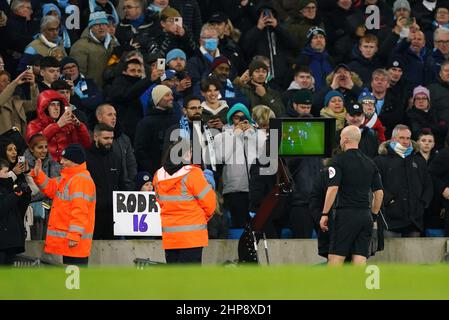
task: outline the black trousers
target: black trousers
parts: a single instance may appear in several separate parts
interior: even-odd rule
[[[68,265],[88,266],[88,257],[82,258],[77,257],[73,257],[63,256],[63,264]]]
[[[203,247],[196,247],[198,248],[175,249],[166,249],[165,252],[166,260],[167,264],[185,263],[188,264],[197,264],[197,263],[201,264],[202,260],[202,251]]]
[[[231,223],[230,228],[244,228],[246,224],[250,221],[251,217],[249,215],[249,192],[237,192],[235,193],[228,193],[223,195],[224,200],[223,204],[225,208],[229,210],[231,215]]]
[[[14,254],[4,250],[0,250],[0,266],[8,266],[12,265],[14,261],[15,253]]]

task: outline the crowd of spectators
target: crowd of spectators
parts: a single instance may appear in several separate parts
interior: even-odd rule
[[[97,210],[95,239],[112,239],[112,190],[139,191],[159,168],[171,134],[178,128],[182,137],[196,136],[202,147],[201,163],[218,195],[216,214],[209,223],[210,237],[228,237],[228,229],[243,228],[254,214],[274,183],[272,175],[265,181],[256,176],[244,149],[245,145],[268,141],[268,136],[260,129],[268,129],[269,118],[327,117],[336,119],[336,138],[346,125],[356,125],[362,131],[361,150],[379,165],[386,191],[384,207],[387,222],[391,222],[391,236],[425,236],[435,233],[449,237],[449,135],[449,1],[440,0],[112,0],[5,0],[0,3],[0,119],[1,156],[8,165],[12,179],[27,181],[32,190],[30,206],[34,216],[31,239],[44,238],[50,202],[26,176],[36,159],[42,160],[44,170],[49,177],[58,177],[61,153],[69,144],[79,143],[86,149],[87,164],[97,188]],[[314,180],[325,166],[324,158],[290,159],[286,162],[295,185],[290,201],[270,223],[269,237],[287,236],[297,238],[311,238],[317,226],[309,209],[310,195]],[[222,150],[228,139],[238,139],[237,150]],[[379,17],[373,17],[365,10],[370,5],[378,6]],[[244,154],[243,165],[228,162]],[[376,19],[379,28],[370,28],[367,19]],[[22,154],[27,159],[24,166],[17,160]],[[200,127],[193,125],[195,120],[203,121]],[[213,159],[206,165],[205,156]]]

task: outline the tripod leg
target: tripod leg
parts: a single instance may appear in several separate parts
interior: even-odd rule
[[[252,231],[252,232],[254,247],[255,250],[257,263],[259,264],[258,251],[258,247],[257,242],[256,235],[254,231]]]
[[[264,231],[263,233],[264,245],[266,258],[267,260],[267,265],[270,265],[269,257],[268,253],[268,249],[266,235]]]

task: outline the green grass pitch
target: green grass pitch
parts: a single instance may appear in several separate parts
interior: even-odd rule
[[[280,147],[280,155],[318,155],[324,153],[325,145],[324,143],[325,139],[325,127],[324,123],[316,122],[287,122],[282,123],[282,137]]]
[[[346,266],[341,268],[329,268],[325,266],[306,266],[294,265],[272,266],[238,266],[234,267],[214,266],[161,266],[149,266],[141,270],[130,268],[106,268],[92,267],[80,270],[79,278],[80,290],[68,290],[65,285],[69,275],[64,268],[16,269],[0,269],[0,299],[152,299],[173,300],[196,299],[212,300],[225,299],[275,299],[289,300],[304,299],[449,299],[449,265],[379,265],[378,289],[367,289],[367,284],[373,286],[373,274],[366,273],[365,267]]]

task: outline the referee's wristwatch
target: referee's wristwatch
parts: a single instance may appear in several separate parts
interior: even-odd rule
[[[371,212],[372,218],[374,223],[375,221],[376,223],[378,216],[378,214]]]
[[[321,216],[329,216],[329,213],[326,213],[322,212]]]

